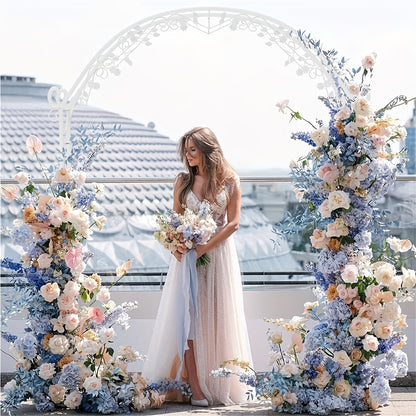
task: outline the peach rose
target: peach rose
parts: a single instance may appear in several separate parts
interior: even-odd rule
[[[374,336],[375,335],[367,334],[364,339],[363,342],[363,347],[365,351],[377,351],[379,344],[378,339]]]
[[[350,326],[349,327],[349,331],[352,336],[358,338],[365,335],[367,333],[372,330],[372,324],[371,320],[365,317],[355,317],[351,322]]]
[[[339,380],[334,383],[333,392],[334,396],[340,397],[346,399],[349,397],[351,390],[351,386],[348,382],[347,380]]]
[[[57,404],[63,402],[65,395],[66,391],[66,387],[60,384],[54,384],[49,386],[49,396],[54,403]]]
[[[14,185],[2,185],[1,188],[1,196],[4,201],[9,202],[13,201],[16,197],[20,190],[18,186]]]
[[[57,283],[55,282],[53,283],[48,283],[44,285],[40,288],[40,291],[42,296],[47,302],[51,302],[59,297],[60,293],[60,289]]]
[[[330,240],[326,235],[324,230],[315,229],[310,237],[311,244],[314,248],[319,249],[326,247]]]

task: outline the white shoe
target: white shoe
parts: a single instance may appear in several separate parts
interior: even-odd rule
[[[204,407],[208,407],[208,403],[207,399],[203,398],[205,399],[196,400],[192,398],[191,399],[191,405],[195,406]]]

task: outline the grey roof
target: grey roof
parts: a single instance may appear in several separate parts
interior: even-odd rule
[[[133,270],[144,272],[159,272],[166,271],[170,258],[170,253],[159,245],[152,236],[156,226],[154,212],[172,208],[172,184],[127,184],[105,185],[104,196],[99,206],[108,219],[102,232],[94,231],[93,241],[87,241],[87,246],[95,256],[88,263],[90,269],[99,272],[112,272],[120,262],[134,256]],[[115,124],[120,125],[122,129],[109,139],[104,149],[96,156],[88,177],[146,177],[165,177],[174,178],[183,167],[178,158],[174,141],[156,131],[151,124],[147,126],[130,119],[111,112],[89,106],[77,106],[72,118],[72,128],[102,123],[109,128]],[[27,95],[20,84],[19,90],[13,89],[13,81],[7,82],[2,75],[2,92],[1,115],[2,128],[1,147],[1,178],[14,178],[16,165],[23,165],[33,177],[41,177],[36,161],[28,157],[25,145],[27,136],[33,133],[42,140],[44,147],[39,157],[45,167],[56,163],[56,154],[60,148],[57,122],[50,117],[50,108],[43,92],[36,96],[32,78],[29,82],[31,95]],[[243,271],[263,271],[301,270],[292,256],[285,241],[275,250],[272,240],[271,224],[251,198],[243,195],[240,229],[236,234],[236,243]],[[15,204],[1,204],[2,227],[9,225],[19,214],[19,207]],[[20,252],[5,238],[1,244],[2,255],[16,258]],[[43,91],[47,91],[46,84],[41,84]]]

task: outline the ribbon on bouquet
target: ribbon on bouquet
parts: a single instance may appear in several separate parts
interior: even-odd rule
[[[187,343],[190,331],[191,321],[191,310],[193,310],[195,316],[197,316],[197,297],[198,285],[196,264],[197,258],[196,250],[193,249],[182,255],[181,263],[179,263],[179,271],[181,287],[179,291],[179,296],[178,315],[176,318],[177,326],[176,330],[177,338],[177,344],[180,361],[180,366],[176,376],[176,380],[179,380],[182,370],[185,351],[188,349]]]

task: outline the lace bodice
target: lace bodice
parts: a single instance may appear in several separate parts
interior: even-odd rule
[[[226,224],[227,220],[226,216],[227,212],[227,196],[225,191],[222,191],[217,197],[215,202],[211,203],[210,202],[211,212],[214,220],[218,228],[222,228]],[[187,194],[186,200],[186,204],[188,208],[195,212],[198,212],[201,201],[197,197],[192,190]]]

